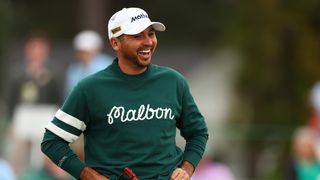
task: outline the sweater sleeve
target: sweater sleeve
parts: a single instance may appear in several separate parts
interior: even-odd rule
[[[69,143],[73,142],[85,131],[86,127],[86,123],[90,114],[87,108],[87,104],[85,96],[82,89],[79,83],[73,90],[64,103],[61,109],[58,110],[53,119],[46,127],[43,140],[41,144],[41,148],[43,153],[45,154],[56,164],[76,178],[79,178],[81,172],[85,165],[76,155],[69,147]]]
[[[50,131],[46,129],[43,140],[41,144],[41,148],[42,152],[48,156],[53,162],[64,170],[66,171],[74,177],[78,179],[80,176],[81,171],[83,170],[86,165],[84,164],[70,148],[67,141],[54,134]]]
[[[177,126],[180,130],[182,137],[184,137],[186,141],[186,144],[183,156],[183,160],[187,160],[195,167],[197,166],[205,150],[206,145],[208,138],[208,130],[204,118],[200,112],[190,92],[188,85],[186,81],[184,81],[183,93],[182,98],[182,111],[180,121],[177,122]]]

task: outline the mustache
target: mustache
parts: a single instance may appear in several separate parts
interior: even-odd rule
[[[151,45],[145,45],[138,48],[138,50],[152,49],[154,49],[155,46]]]

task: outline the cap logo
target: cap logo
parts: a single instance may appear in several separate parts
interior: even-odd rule
[[[144,18],[148,18],[148,15],[142,13],[142,14],[135,16],[131,18],[131,23],[139,19]]]
[[[112,33],[115,34],[120,31],[121,31],[121,26],[119,26],[111,30]]]

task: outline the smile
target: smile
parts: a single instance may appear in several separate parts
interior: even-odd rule
[[[145,55],[149,55],[151,52],[150,48],[149,50],[143,50],[139,51],[139,54]]]

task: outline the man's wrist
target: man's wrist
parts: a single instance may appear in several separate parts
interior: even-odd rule
[[[184,160],[181,165],[180,168],[184,170],[188,173],[189,177],[191,177],[195,169],[193,165],[189,162],[185,160]]]
[[[80,174],[80,179],[86,179],[92,171],[92,169],[91,168],[86,166],[85,169],[84,167]]]
[[[94,179],[109,180],[109,178],[103,176],[93,169],[89,167],[86,166],[81,172],[80,176],[80,180],[89,180]]]

